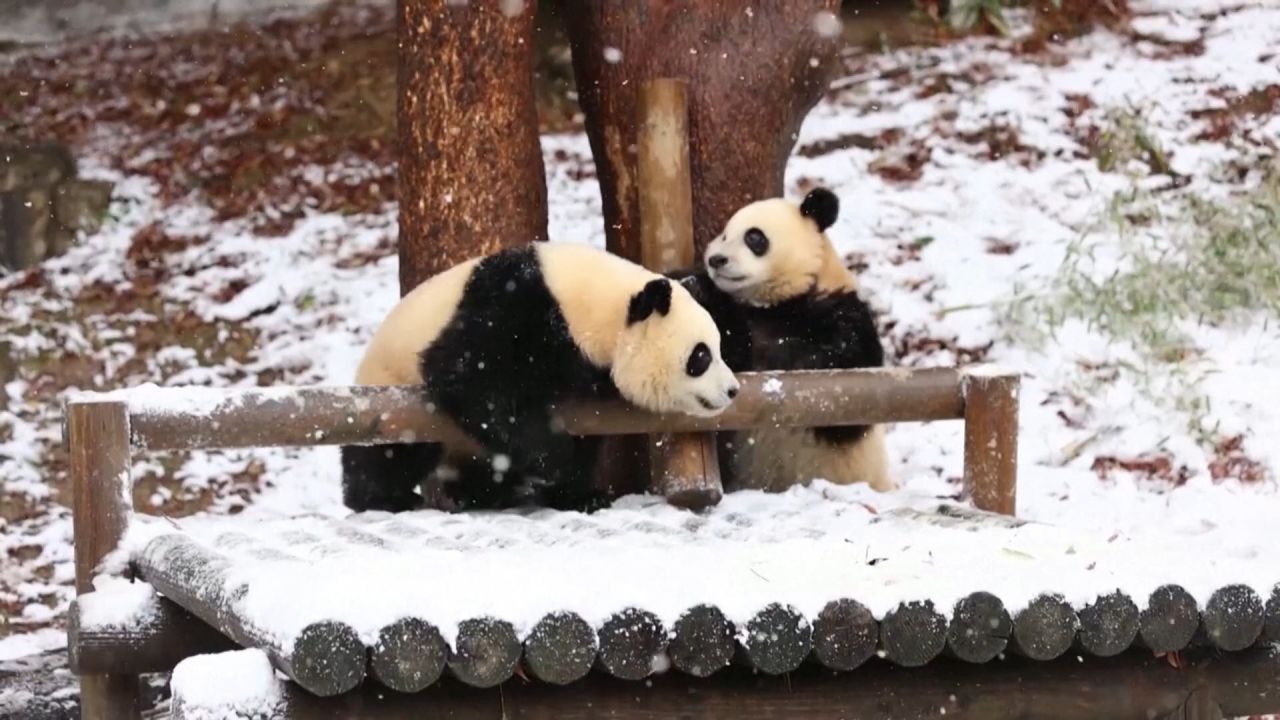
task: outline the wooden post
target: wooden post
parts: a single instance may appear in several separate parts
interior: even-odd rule
[[[1016,502],[1019,376],[1015,373],[980,368],[965,371],[963,386],[965,405],[964,492],[979,509],[1010,515],[1016,515]]]
[[[132,486],[130,472],[130,444],[128,407],[123,401],[74,404],[67,406],[66,438],[70,456],[70,471],[73,493],[73,525],[76,589],[77,595],[93,592],[93,574],[104,557],[116,549],[124,533],[132,506]],[[123,720],[140,717],[138,677],[128,675],[83,675],[81,679],[81,717],[85,720]]]
[[[693,267],[695,260],[688,124],[688,84],[681,80],[665,78],[644,82],[639,91],[637,127],[637,167],[641,238],[640,259],[644,267],[657,272],[666,272]],[[664,434],[653,439],[650,450],[651,490],[666,497],[672,504],[697,510],[719,503],[723,493],[714,433],[696,434]]]

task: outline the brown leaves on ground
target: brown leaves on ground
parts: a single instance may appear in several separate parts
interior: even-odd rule
[[[953,364],[962,365],[984,363],[995,341],[975,346],[962,345],[956,337],[934,337],[920,330],[911,329],[891,339],[893,354],[903,365],[910,366],[913,359],[932,357],[939,353],[949,353],[953,359]],[[896,321],[888,321],[881,332],[887,337],[896,326]]]
[[[1166,454],[1145,454],[1133,457],[1096,456],[1091,468],[1100,479],[1109,479],[1116,470],[1124,471],[1136,474],[1146,479],[1167,482],[1176,487],[1185,484],[1192,474],[1189,468],[1183,464],[1175,466],[1172,457]]]
[[[1134,473],[1146,479],[1167,482],[1176,487],[1184,484],[1193,474],[1186,465],[1175,465],[1170,455],[1163,453],[1149,453],[1131,457],[1108,456],[1096,456],[1091,469],[1102,479],[1108,479],[1114,471],[1119,470]],[[1208,465],[1211,478],[1215,481],[1231,479],[1246,483],[1263,482],[1267,477],[1267,469],[1262,463],[1245,454],[1243,436],[1236,435],[1216,440],[1212,451],[1213,456]]]
[[[1243,446],[1243,435],[1236,435],[1221,439],[1215,444],[1214,457],[1209,464],[1210,475],[1215,481],[1231,478],[1247,483],[1263,482],[1267,476],[1267,469],[1262,463],[1246,455]]]
[[[1034,35],[1039,38],[1048,39],[1079,36],[1099,26],[1114,29],[1125,28],[1132,14],[1127,0],[1060,0],[1060,2],[1033,2]]]
[[[325,211],[373,211],[394,198],[395,37],[391,7],[344,3],[307,16],[168,35],[87,39],[48,53],[18,57],[0,80],[0,95],[12,120],[0,125],[0,132],[34,140],[55,139],[76,144],[92,141],[115,169],[140,172],[158,181],[161,198],[170,202],[197,191],[222,220],[271,210],[278,232],[309,208]],[[324,167],[345,167],[344,177],[330,177],[307,166]]]
[[[259,234],[283,234],[307,211],[355,213],[378,211],[396,198],[396,42],[393,4],[337,3],[308,14],[179,33],[87,38],[49,51],[18,54],[0,76],[0,134],[22,141],[54,140],[93,147],[113,169],[149,176],[158,183],[161,200],[171,202],[195,193],[215,210],[217,221],[252,216]],[[535,90],[545,128],[575,128],[577,108],[571,97],[572,74],[560,34],[540,31]]]
[[[1209,95],[1223,101],[1225,106],[1199,110],[1190,112],[1191,117],[1205,123],[1205,129],[1196,136],[1197,140],[1222,142],[1237,137],[1243,118],[1252,118],[1258,121],[1260,125],[1280,112],[1280,84],[1272,84],[1254,89],[1242,95],[1227,88],[1218,88],[1210,91]]]

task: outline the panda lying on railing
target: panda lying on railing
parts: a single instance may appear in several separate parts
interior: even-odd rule
[[[838,200],[828,190],[813,190],[800,206],[776,198],[742,208],[707,249],[706,273],[682,273],[679,284],[605,252],[585,246],[541,243],[471,260],[429,279],[401,299],[376,331],[357,372],[357,385],[423,384],[428,402],[477,442],[479,452],[429,443],[342,447],[344,503],[353,510],[407,510],[424,504],[416,489],[430,476],[452,506],[462,509],[507,507],[532,493],[534,503],[562,509],[592,510],[607,501],[592,482],[602,438],[569,436],[552,427],[551,405],[574,399],[621,397],[648,411],[716,415],[727,407],[739,388],[732,371],[874,367],[884,362],[872,317],[824,232],[836,219]],[[782,488],[820,476],[834,482],[868,482],[877,489],[888,488],[882,431],[877,427],[752,430],[731,443],[731,475],[739,487]]]

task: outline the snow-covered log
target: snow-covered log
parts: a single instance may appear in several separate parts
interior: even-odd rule
[[[814,657],[823,665],[834,670],[848,671],[859,667],[875,654],[879,640],[880,628],[870,610],[858,601],[846,597],[828,603],[815,619],[813,631]]]
[[[673,635],[668,647],[668,654],[672,663],[678,670],[695,677],[707,677],[730,664],[735,653],[734,627],[719,608],[702,603],[684,612],[674,624]]]
[[[533,675],[540,680],[557,685],[565,685],[585,677],[595,663],[598,643],[595,630],[576,612],[555,612],[544,616],[532,630],[524,643],[524,653],[525,661]]]
[[[1076,641],[1077,646],[1084,651],[1100,657],[1108,657],[1124,651],[1132,645],[1137,635],[1139,624],[1139,611],[1132,599],[1120,592],[1114,592],[1099,597],[1097,601],[1081,609],[1078,614],[1080,626]]]
[[[897,664],[908,667],[916,667],[926,664],[940,655],[945,648],[947,635],[947,620],[935,607],[931,600],[904,602],[884,617],[881,623],[881,645],[887,657]]]
[[[1012,621],[1002,601],[993,594],[983,591],[978,591],[968,595],[956,603],[948,629],[946,650],[949,656],[971,663],[984,663],[994,659],[1005,650],[1012,631]]]
[[[347,692],[359,685],[365,676],[366,648],[354,630],[343,622],[325,621],[309,624],[290,641],[281,643],[270,630],[245,621],[237,605],[247,587],[230,582],[234,569],[228,559],[180,534],[172,533],[154,538],[135,559],[142,578],[163,594],[244,647],[261,649],[270,657],[272,664],[309,691],[321,696],[329,696]]]
[[[1016,653],[1035,660],[1046,661],[1054,659],[1065,653],[1073,645],[1080,623],[1076,612],[1061,595],[1046,593],[1038,596],[1023,610],[1014,616],[1010,648]]]

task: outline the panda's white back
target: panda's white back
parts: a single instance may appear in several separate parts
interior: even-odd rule
[[[421,351],[429,347],[452,319],[461,301],[468,281],[481,258],[474,258],[429,278],[401,299],[385,318],[375,333],[357,370],[356,383],[366,385],[407,385],[421,383],[419,359]]]

